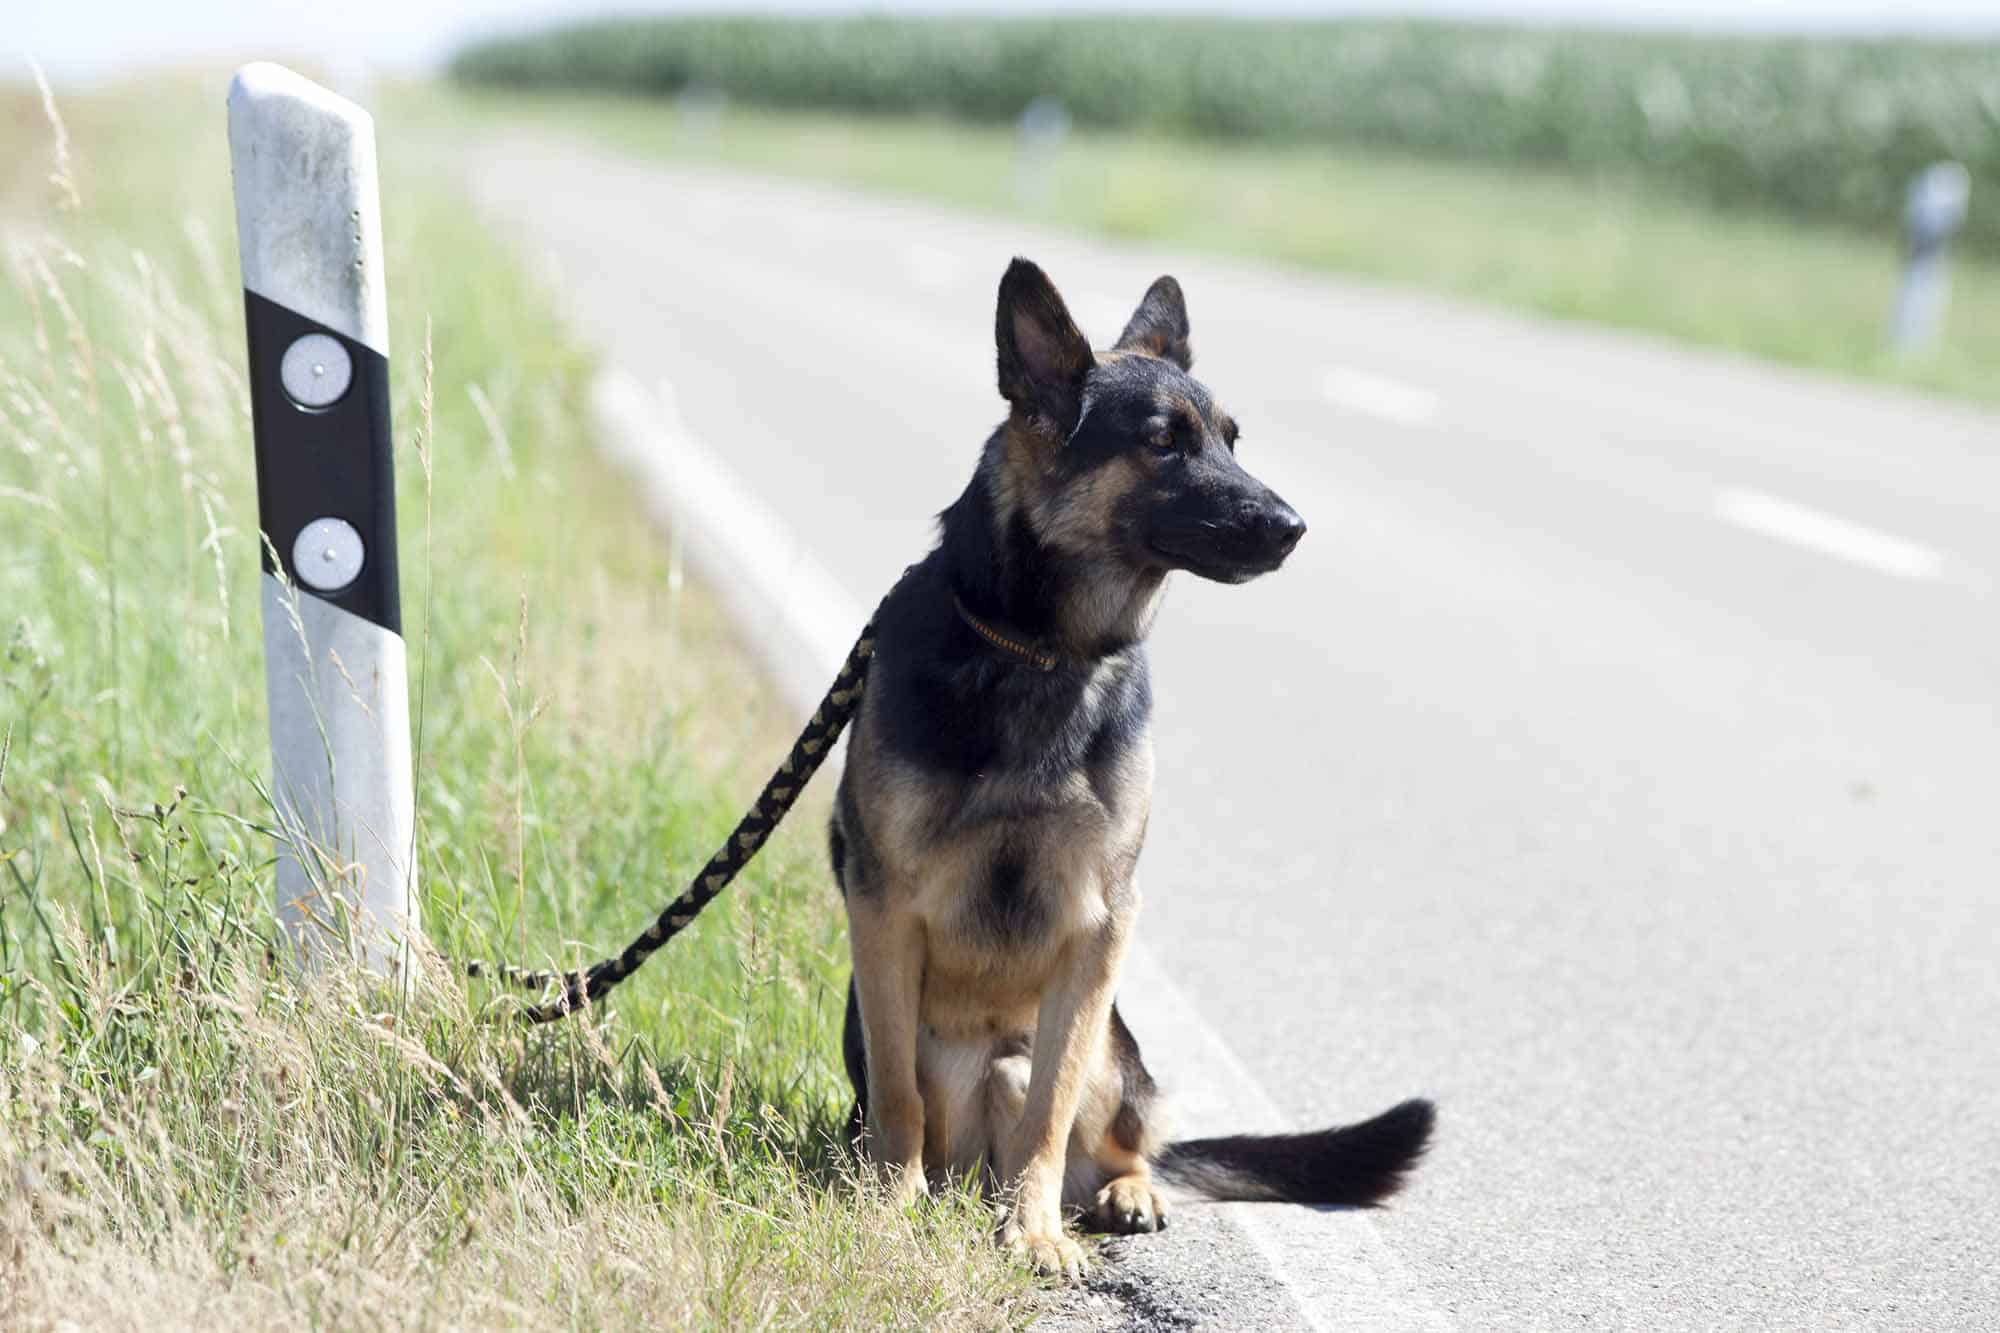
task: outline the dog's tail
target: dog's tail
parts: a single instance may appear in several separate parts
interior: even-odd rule
[[[1244,1135],[1180,1141],[1167,1146],[1154,1163],[1156,1171],[1170,1183],[1219,1201],[1272,1201],[1328,1205],[1375,1206],[1395,1193],[1428,1146],[1436,1114],[1430,1101],[1412,1098],[1365,1122],[1306,1133],[1273,1135]]]

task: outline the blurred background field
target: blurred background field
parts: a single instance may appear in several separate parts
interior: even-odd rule
[[[629,148],[884,189],[1114,234],[1375,277],[1563,317],[1658,333],[1794,364],[1990,399],[2000,394],[2000,141],[2000,43],[1715,36],[1406,23],[1108,19],[954,20],[881,17],[844,19],[638,19],[587,23],[469,46],[451,68],[483,116],[529,116],[606,136]],[[1955,297],[1937,344],[1916,357],[1889,351],[1886,324],[1899,273],[1904,191],[1917,172],[1938,159],[1966,164],[1974,204],[1954,267]],[[1016,123],[1036,99],[1079,127],[1044,149],[1025,143]]]
[[[1557,166],[1584,176],[1638,177],[1669,184],[1687,197],[1894,232],[1908,179],[1940,157],[1963,161],[1983,186],[2000,185],[2000,44],[1692,35],[1400,22],[1305,22],[1151,18],[956,20],[882,16],[832,19],[648,18],[588,23],[470,46],[451,65],[460,80],[500,86],[661,94],[704,89],[761,105],[1010,122],[1036,97],[1053,98],[1081,126],[1262,143],[1309,143],[1504,166]],[[1971,226],[1969,240],[2000,254],[2000,209],[1985,210]]]

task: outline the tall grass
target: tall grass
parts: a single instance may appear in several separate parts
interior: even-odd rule
[[[353,973],[301,980],[274,949],[254,493],[217,77],[208,87],[154,86],[77,102],[65,129],[32,91],[0,90],[0,161],[26,164],[0,190],[0,871],[0,1322],[11,1327],[991,1325],[1019,1317],[1025,1282],[990,1247],[984,1211],[964,1195],[906,1214],[854,1181],[836,1139],[846,1100],[836,1059],[844,948],[812,829],[796,829],[608,1012],[553,1030],[525,1031],[435,959],[412,995],[382,993]],[[586,365],[522,273],[384,127],[407,629],[422,721],[417,781],[425,924],[444,951],[558,962],[617,942],[728,828],[761,760],[786,738],[713,607],[671,569],[665,547],[580,434]]]
[[[1705,201],[1893,230],[1910,177],[1936,159],[1955,158],[1971,168],[1979,196],[1967,234],[1976,246],[2000,253],[2000,210],[1989,197],[2000,184],[2000,43],[1721,36],[1407,22],[1114,18],[1008,20],[869,16],[853,18],[655,18],[588,21],[470,45],[452,65],[458,78],[477,83],[662,94],[694,87],[774,106],[1012,120],[1035,96],[1054,95],[1082,125],[1230,139],[1311,142],[1491,164],[1557,166],[1580,174],[1646,178]]]

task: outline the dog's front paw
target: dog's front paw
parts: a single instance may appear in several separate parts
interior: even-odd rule
[[[1089,1270],[1084,1249],[1078,1242],[1057,1230],[1024,1231],[1011,1222],[1002,1231],[1001,1242],[1017,1259],[1029,1264],[1041,1275],[1079,1282]]]
[[[1087,1225],[1093,1230],[1115,1234],[1151,1233],[1167,1227],[1167,1207],[1164,1199],[1144,1175],[1129,1175],[1112,1180],[1097,1195],[1092,1209],[1087,1216]]]
[[[893,1164],[884,1168],[884,1184],[889,1197],[893,1203],[900,1207],[907,1207],[920,1201],[928,1195],[928,1182],[925,1171],[921,1163]]]

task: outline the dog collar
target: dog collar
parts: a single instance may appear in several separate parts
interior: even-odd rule
[[[1002,632],[973,613],[954,591],[953,602],[959,617],[985,641],[1042,672],[1052,672],[1060,662],[1058,656],[1034,646],[1032,640]]]

